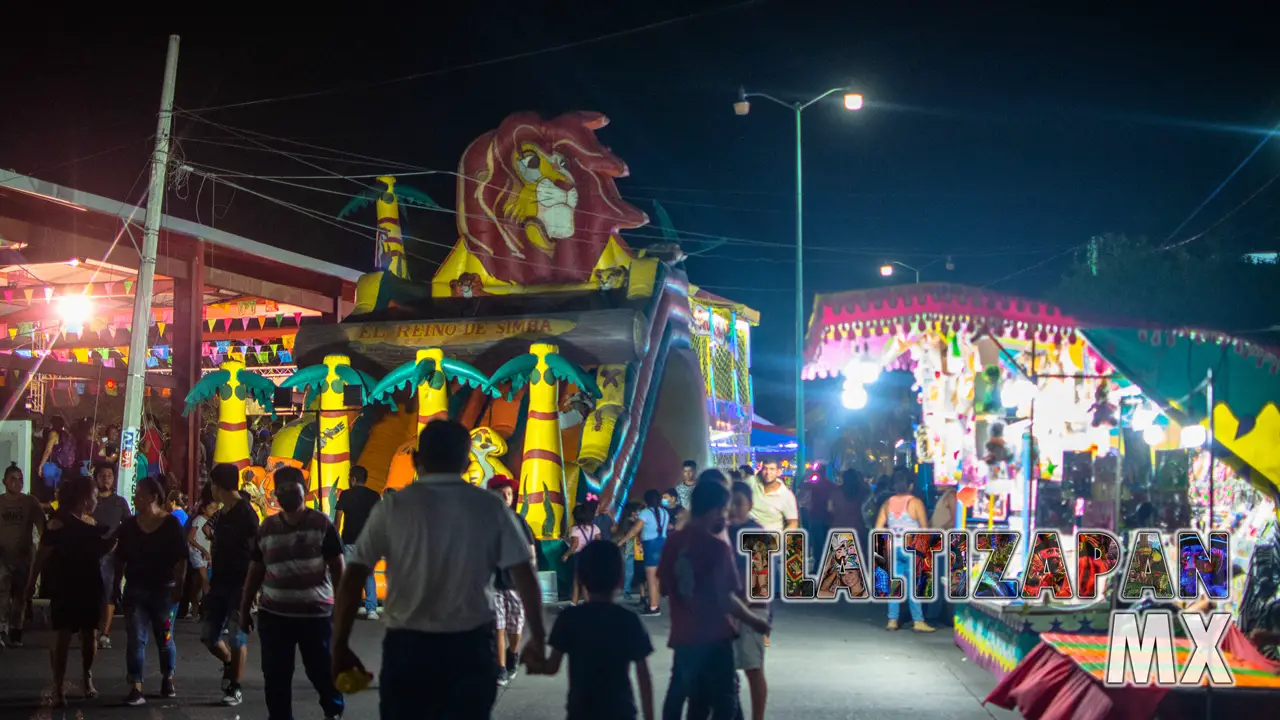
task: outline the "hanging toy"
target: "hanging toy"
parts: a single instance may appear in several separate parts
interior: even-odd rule
[[[1105,425],[1113,427],[1118,425],[1116,405],[1109,401],[1109,382],[1102,381],[1095,392],[1094,401],[1089,410],[1092,414],[1091,426],[1096,428]]]
[[[983,460],[990,466],[994,466],[1012,461],[1012,455],[1003,436],[1004,432],[1004,424],[993,424],[990,429],[990,438],[985,446],[987,454]]]

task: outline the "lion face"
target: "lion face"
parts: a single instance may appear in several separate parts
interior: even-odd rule
[[[593,269],[608,243],[621,228],[638,228],[649,221],[644,213],[622,200],[613,179],[627,175],[626,165],[599,142],[594,133],[608,122],[600,113],[570,113],[548,121],[531,112],[509,116],[497,129],[480,137],[464,152],[459,169],[457,222],[461,239],[489,274],[501,281],[516,284],[578,284],[590,281]]]

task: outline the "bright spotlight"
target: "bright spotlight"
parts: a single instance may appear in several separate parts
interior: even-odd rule
[[[1165,439],[1165,430],[1162,426],[1155,424],[1151,424],[1142,431],[1144,442],[1149,446],[1154,447],[1162,444]]]
[[[849,93],[844,95],[844,105],[846,110],[855,111],[861,109],[864,103],[863,96],[857,93]]]
[[[1208,434],[1206,428],[1202,425],[1193,425],[1182,428],[1180,439],[1180,447],[1184,449],[1197,448],[1204,447],[1208,438]]]
[[[885,277],[890,277],[893,273],[893,267],[891,264],[887,264],[880,267],[880,274]]]
[[[1134,431],[1142,432],[1154,425],[1160,414],[1156,411],[1147,407],[1139,407],[1134,410],[1130,425]]]
[[[68,295],[57,298],[57,313],[65,326],[83,326],[85,322],[91,318],[94,310],[93,304],[89,297],[82,295]]]
[[[845,408],[851,410],[859,410],[864,408],[868,401],[868,394],[864,386],[856,384],[852,384],[845,388],[842,397],[842,402]]]
[[[852,362],[847,365],[844,371],[844,375],[847,381],[846,385],[856,383],[863,385],[867,385],[874,384],[878,379],[881,373],[881,369],[879,363],[864,359],[860,359]]]
[[[1005,384],[1001,389],[1001,400],[1003,408],[1017,408],[1033,399],[1036,392],[1036,385],[1027,379],[1022,378]]]

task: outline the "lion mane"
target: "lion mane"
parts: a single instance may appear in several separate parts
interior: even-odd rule
[[[645,213],[622,200],[614,180],[628,175],[627,165],[598,141],[594,132],[608,124],[607,116],[593,112],[573,112],[546,121],[535,113],[517,113],[506,118],[497,129],[478,137],[465,151],[459,165],[457,190],[459,236],[491,276],[514,285],[587,283],[611,236],[626,250],[627,246],[617,234],[619,230],[641,227],[649,221]],[[549,250],[529,242],[527,227],[538,222],[529,209],[531,190],[516,166],[524,149],[531,146],[545,156],[562,155],[578,201],[573,211],[573,235],[548,241]]]

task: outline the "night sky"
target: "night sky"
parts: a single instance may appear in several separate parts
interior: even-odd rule
[[[169,31],[183,36],[176,104],[189,110],[317,91],[322,95],[201,112],[199,116],[232,129],[179,117],[179,151],[192,162],[258,175],[322,174],[278,153],[232,148],[249,131],[434,170],[454,170],[466,144],[514,111],[602,110],[613,122],[599,136],[631,165],[620,192],[652,217],[656,198],[681,231],[731,238],[719,248],[688,241],[686,250],[707,252],[687,264],[691,280],[763,311],[754,346],[758,410],[780,424],[791,421],[794,207],[793,115],[759,100],[746,118],[731,110],[739,86],[796,101],[850,83],[866,94],[866,109],[845,113],[837,97],[805,112],[807,289],[812,293],[912,280],[879,278],[878,265],[891,258],[923,269],[923,280],[956,282],[1036,295],[1056,285],[1078,244],[1110,231],[1165,240],[1280,119],[1280,48],[1265,9],[1197,10],[1177,4],[1118,10],[1108,3],[1057,14],[1020,4],[891,5],[775,1],[754,3],[647,2],[612,11],[606,3],[486,3],[455,12],[400,3],[384,16],[358,7],[278,16],[258,12],[233,19],[164,22],[165,13],[44,32],[36,25],[8,34],[0,74],[0,166],[119,199],[139,200]],[[253,196],[192,178],[169,195],[167,210],[266,242],[363,269],[372,261],[371,234],[345,232]],[[1280,146],[1268,146],[1173,240],[1192,236],[1244,200],[1280,169]],[[1237,240],[1259,250],[1277,250],[1280,194],[1273,187],[1240,213]],[[342,196],[247,179],[244,186],[331,216],[346,203]],[[456,238],[452,215],[410,211],[407,232],[450,246]],[[692,13],[701,15],[597,42],[473,68],[449,69],[646,26]],[[448,175],[403,179],[451,208],[455,185]],[[443,247],[411,244],[416,277],[428,277]],[[328,169],[351,174],[384,172],[386,167],[315,160]],[[303,184],[344,192],[359,191],[353,183],[311,179]],[[334,153],[261,139],[272,148],[330,156]],[[375,87],[371,84],[438,69],[446,72]],[[649,227],[631,241],[640,248],[658,234]]]

